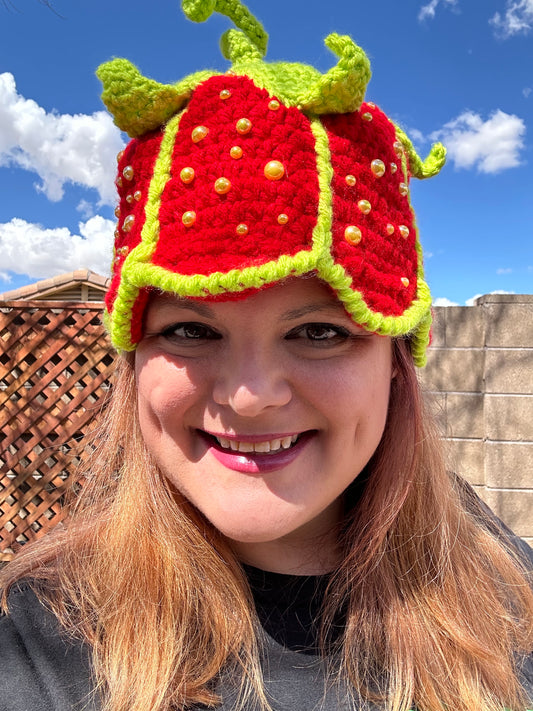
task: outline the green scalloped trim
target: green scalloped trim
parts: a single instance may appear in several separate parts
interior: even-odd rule
[[[158,156],[154,165],[154,172],[150,182],[145,210],[146,218],[141,233],[141,242],[127,256],[122,267],[121,278],[117,294],[109,320],[109,332],[114,345],[119,350],[132,350],[136,347],[131,340],[131,322],[134,305],[140,289],[129,281],[127,276],[133,265],[138,262],[149,262],[156,248],[159,231],[159,212],[162,194],[170,175],[173,148],[177,131],[183,112],[173,117],[168,123],[165,129]]]
[[[416,366],[423,367],[426,362],[426,349],[429,342],[429,332],[431,324],[431,294],[424,278],[422,250],[413,209],[410,205],[416,232],[415,244],[418,256],[417,273],[417,298],[401,316],[385,316],[379,312],[372,311],[367,305],[361,292],[353,288],[353,281],[342,266],[334,262],[331,252],[332,194],[330,185],[333,173],[327,135],[320,123],[323,134],[314,127],[316,123],[312,123],[312,129],[316,139],[317,159],[320,191],[319,208],[319,220],[324,220],[324,230],[326,234],[327,247],[323,250],[324,257],[317,265],[317,275],[332,287],[354,321],[367,330],[391,337],[413,334],[412,352]],[[407,171],[406,158],[403,154],[402,161],[402,170]]]

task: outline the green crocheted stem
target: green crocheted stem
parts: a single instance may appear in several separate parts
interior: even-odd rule
[[[96,74],[103,84],[102,100],[114,118],[115,124],[132,138],[141,136],[150,131],[158,128],[184,107],[197,85],[216,74],[215,72],[201,71],[187,77],[176,85],[164,85],[143,76],[133,64],[125,59],[118,58],[103,64],[97,69]]]
[[[268,42],[268,35],[261,24],[239,0],[182,0],[182,8],[187,17],[191,20],[197,22],[205,22],[215,11],[230,18],[234,23],[237,28],[241,29],[254,45],[261,52],[261,57],[265,56]]]
[[[446,160],[446,150],[442,143],[437,143],[433,145],[427,158],[423,161],[418,155],[411,141],[404,131],[399,126],[395,125],[397,137],[403,145],[409,157],[411,175],[417,178],[422,179],[432,177],[438,174],[444,165]]]

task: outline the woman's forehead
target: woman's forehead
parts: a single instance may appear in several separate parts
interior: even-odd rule
[[[269,311],[273,309],[287,314],[288,319],[316,311],[326,310],[344,312],[344,307],[329,286],[316,277],[308,278],[293,278],[274,284],[267,289],[255,290],[249,290],[238,298],[232,293],[227,299],[223,296],[212,298],[184,297],[168,292],[155,292],[151,293],[148,308],[183,308],[207,317],[214,316],[218,312],[254,309]]]

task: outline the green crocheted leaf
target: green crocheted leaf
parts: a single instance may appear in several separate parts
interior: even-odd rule
[[[371,77],[370,63],[364,51],[348,36],[343,36],[333,33],[326,38],[325,43],[340,59],[336,66],[320,77],[318,81],[299,97],[298,103],[302,109],[318,115],[332,113],[350,113],[359,109],[364,99],[367,85]]]
[[[195,87],[216,73],[207,71],[198,72],[189,76],[175,85],[164,85],[143,76],[133,64],[125,59],[115,59],[100,66],[96,73],[104,86],[102,100],[114,118],[115,124],[132,138],[140,136],[161,126],[173,115],[183,108]]]

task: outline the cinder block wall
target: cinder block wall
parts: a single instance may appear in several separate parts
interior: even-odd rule
[[[533,295],[505,295],[480,296],[472,307],[436,307],[433,339],[428,358],[428,364],[421,374],[421,381],[431,400],[448,445],[450,465],[469,480],[489,506],[518,534],[533,545]]]

